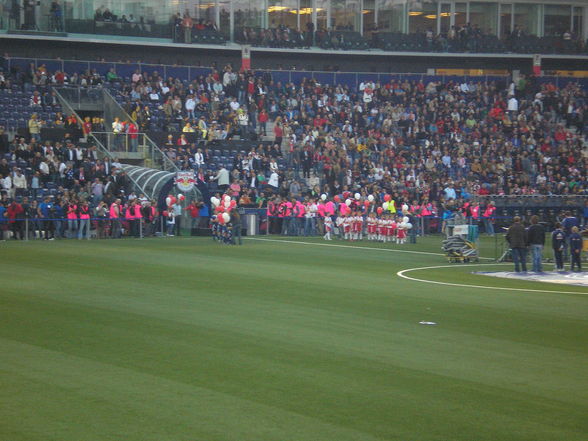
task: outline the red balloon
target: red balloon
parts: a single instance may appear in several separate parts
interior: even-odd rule
[[[221,225],[224,224],[224,220],[222,216],[217,216],[217,220]]]
[[[184,201],[185,200],[185,196],[183,194],[179,199],[181,200],[179,201]]]
[[[384,199],[387,203],[388,202],[391,200],[391,196],[389,194],[385,194]]]
[[[163,216],[166,217],[168,216],[168,211],[166,210],[163,211]]]
[[[383,209],[382,207],[378,207],[377,209],[377,213],[380,214],[382,214],[383,210]]]
[[[343,198],[346,199],[350,197],[351,195],[352,194],[348,191],[345,191],[343,194]]]
[[[337,195],[334,196],[334,201],[338,203],[341,201],[340,197]]]
[[[219,206],[215,208],[215,211],[218,213],[222,213],[224,210],[222,206]]]
[[[364,200],[364,205],[366,208],[369,207],[370,203],[367,199],[365,202]]]
[[[235,200],[231,200],[230,205],[231,208],[234,208],[236,205],[237,204]]]

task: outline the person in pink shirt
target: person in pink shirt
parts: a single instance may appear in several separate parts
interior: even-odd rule
[[[77,234],[78,226],[78,208],[77,204],[75,200],[71,200],[67,206],[66,216],[68,220],[68,227],[67,234],[68,238],[75,238]]]
[[[326,211],[326,215],[331,217],[335,215],[336,207],[335,203],[332,201],[328,201],[325,205]]]
[[[283,219],[281,235],[290,235],[291,233],[293,221],[292,220],[293,205],[291,201],[285,199],[283,203]]]
[[[238,181],[236,181],[232,183],[229,188],[228,193],[231,196],[238,198],[240,193],[241,188]]]
[[[295,221],[294,235],[299,236],[303,235],[304,227],[304,220],[306,212],[306,208],[304,204],[300,201],[295,201],[294,212],[296,218]]]
[[[88,241],[90,238],[90,208],[87,201],[82,201],[78,208],[79,217],[80,221],[79,220],[78,240],[81,240],[84,236]]]

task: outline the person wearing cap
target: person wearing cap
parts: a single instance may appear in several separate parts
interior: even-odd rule
[[[510,226],[506,235],[506,238],[510,246],[513,260],[515,267],[515,272],[519,273],[520,272],[527,272],[526,258],[527,256],[527,232],[521,222],[521,218],[519,216],[515,216],[513,225]]]

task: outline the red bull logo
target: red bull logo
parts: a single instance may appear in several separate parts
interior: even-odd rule
[[[176,173],[175,183],[180,191],[187,192],[193,189],[196,182],[193,171],[181,171]]]

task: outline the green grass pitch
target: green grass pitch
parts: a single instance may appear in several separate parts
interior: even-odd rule
[[[496,279],[470,274],[481,267],[462,265],[410,273],[418,278],[456,283],[544,290],[553,292],[512,291],[436,285],[402,279],[395,274],[401,269],[448,264],[440,253],[440,238],[428,238],[415,245],[346,244],[367,250],[273,241],[246,240],[243,247],[220,246],[206,237],[114,241],[1,242],[0,285],[0,441],[517,441],[586,441],[588,437],[588,294],[585,288]],[[493,256],[493,243],[483,243],[482,255]],[[384,251],[380,249],[420,250],[425,254]],[[420,326],[419,321],[434,321],[437,326]]]

